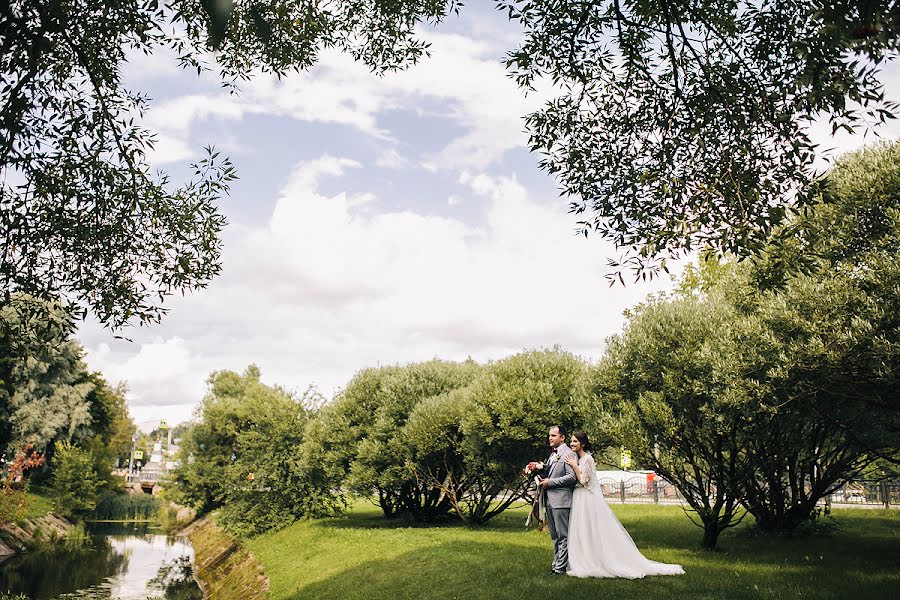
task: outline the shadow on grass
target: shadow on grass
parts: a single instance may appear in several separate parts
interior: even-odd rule
[[[283,598],[352,599],[411,598],[418,600],[489,597],[493,600],[519,600],[534,596],[634,599],[651,597],[704,599],[809,598],[825,600],[896,598],[900,582],[900,534],[897,529],[898,519],[892,515],[838,514],[842,529],[832,536],[788,537],[766,535],[744,536],[741,528],[724,533],[719,553],[699,549],[700,530],[687,522],[681,511],[651,512],[628,508],[617,511],[640,549],[651,559],[683,563],[687,574],[680,577],[654,577],[636,581],[620,580],[585,580],[544,577],[551,554],[549,537],[523,531],[523,514],[517,511],[499,516],[486,527],[471,529],[454,522],[437,525],[417,525],[384,519],[377,511],[354,511],[347,516],[313,523],[316,537],[329,538],[329,530],[369,530],[377,536],[380,529],[399,547],[405,543],[404,529],[419,540],[418,548],[387,558],[366,548],[365,542],[337,550],[331,562],[340,572],[318,577],[312,572],[296,578]],[[433,530],[439,535],[429,536],[425,530]],[[354,564],[340,568],[344,561]]]
[[[364,510],[352,509],[342,516],[315,520],[311,522],[311,527],[359,530],[378,529],[384,530],[397,529],[467,529],[499,532],[520,533],[526,529],[524,525],[527,514],[517,507],[492,519],[484,525],[470,525],[463,522],[455,515],[451,513],[434,520],[426,522],[415,521],[410,515],[404,514],[390,518],[384,517],[380,509],[374,506],[366,506]]]
[[[661,598],[723,599],[789,598],[798,597],[833,600],[849,598],[882,599],[895,598],[900,576],[883,559],[865,571],[836,568],[833,560],[826,563],[781,564],[771,556],[759,562],[751,555],[732,560],[724,556],[705,553],[685,557],[686,576],[650,577],[641,580],[554,578],[544,576],[550,556],[549,548],[510,546],[499,543],[466,541],[432,546],[387,560],[375,559],[328,577],[313,579],[287,596],[292,600],[311,598],[364,600],[388,598],[427,600],[469,599],[490,597],[494,600],[519,600],[530,597],[614,598],[618,600]]]

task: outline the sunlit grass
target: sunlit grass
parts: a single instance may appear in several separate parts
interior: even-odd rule
[[[36,486],[30,486],[28,490],[25,509],[25,518],[31,519],[40,517],[45,515],[53,510],[53,502],[48,492],[43,488]]]
[[[312,598],[319,600],[401,598],[431,599],[480,598],[519,600],[528,597],[611,598],[621,600],[655,598],[729,599],[742,598],[896,598],[900,583],[900,511],[866,510],[835,511],[841,531],[828,537],[780,538],[747,535],[745,526],[724,533],[717,553],[699,549],[700,532],[677,506],[613,505],[615,511],[648,559],[683,564],[687,575],[675,577],[653,577],[642,580],[586,580],[546,577],[552,553],[548,535],[524,529],[525,510],[509,511],[479,530],[457,525],[416,526],[384,520],[376,508],[359,503],[345,517],[297,523],[287,529],[251,539],[247,543],[269,576],[273,600]]]

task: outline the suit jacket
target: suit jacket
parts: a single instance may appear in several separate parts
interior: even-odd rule
[[[556,509],[566,509],[571,508],[573,490],[577,482],[574,469],[563,461],[566,455],[576,455],[565,443],[558,448],[556,453],[559,458],[551,466],[549,458],[547,464],[547,475],[548,487],[544,490],[546,506]]]

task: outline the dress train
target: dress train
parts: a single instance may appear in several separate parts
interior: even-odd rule
[[[670,575],[685,574],[681,565],[662,563],[650,560],[642,555],[625,529],[605,501],[596,473],[596,464],[590,454],[586,454],[579,460],[580,484],[573,494],[568,541],[569,567],[566,574],[577,577],[624,578],[635,579],[650,575]]]

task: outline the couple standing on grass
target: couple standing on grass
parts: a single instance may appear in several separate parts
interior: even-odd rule
[[[548,441],[553,451],[546,465],[547,477],[539,481],[543,504],[546,508],[546,518],[554,548],[554,556],[550,575],[570,575],[578,577],[628,578],[635,579],[650,575],[672,575],[685,573],[680,565],[660,563],[646,559],[639,551],[629,535],[606,503],[596,471],[596,464],[590,452],[591,445],[585,432],[575,432],[570,439],[571,447],[566,444],[566,430],[562,425],[549,428]]]

